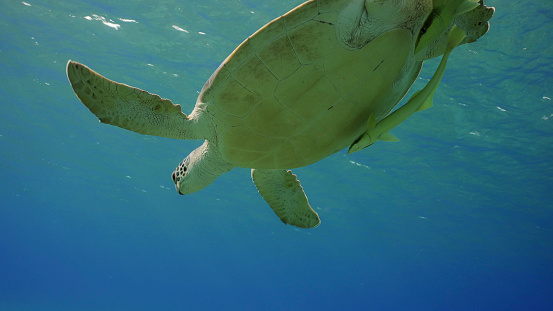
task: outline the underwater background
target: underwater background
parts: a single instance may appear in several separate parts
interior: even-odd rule
[[[417,113],[391,131],[402,140],[396,143],[381,142],[350,156],[345,150],[308,167],[294,169],[322,223],[317,229],[304,230],[282,224],[255,189],[248,169],[234,169],[200,192],[180,197],[175,190],[170,175],[174,168],[201,141],[181,141],[142,135],[103,124],[75,97],[64,72],[68,58],[86,64],[108,78],[150,91],[181,105],[185,114],[191,112],[203,83],[234,48],[260,27],[298,5],[302,0],[88,1],[0,0],[0,293],[0,310],[553,310],[553,2],[549,0],[489,0],[485,3],[496,8],[489,32],[477,42],[458,47],[453,52],[432,109]],[[424,86],[435,70],[440,58],[428,61],[408,95]]]

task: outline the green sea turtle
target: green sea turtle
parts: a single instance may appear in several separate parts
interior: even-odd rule
[[[310,206],[298,179],[289,169],[309,165],[350,146],[349,152],[361,150],[378,140],[396,140],[388,131],[414,112],[430,107],[433,94],[443,74],[447,57],[453,48],[460,44],[474,41],[487,32],[493,11],[476,0],[314,0],[306,2],[264,26],[243,42],[219,67],[205,84],[190,115],[183,114],[180,106],[151,93],[109,80],[81,64],[71,61],[67,65],[67,75],[76,95],[100,121],[143,134],[180,139],[205,139],[204,143],[188,155],[171,174],[179,194],[188,194],[202,189],[210,184],[220,175],[236,167],[251,168],[253,181],[259,192],[283,223],[305,228],[316,227],[320,222],[319,216]],[[433,78],[424,89],[413,96],[405,105],[388,115],[405,94],[418,76],[423,61],[441,54],[445,54]]]

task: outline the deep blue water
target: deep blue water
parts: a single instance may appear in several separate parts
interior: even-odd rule
[[[306,231],[283,225],[259,196],[246,169],[232,170],[203,191],[182,197],[176,193],[170,175],[176,165],[201,142],[181,141],[141,135],[102,124],[75,98],[64,72],[68,58],[82,62],[108,77],[162,95],[190,112],[200,89],[213,70],[245,38],[267,22],[299,4],[301,0],[259,1],[138,1],[1,1],[0,23],[0,310],[553,310],[553,6],[551,0],[486,1],[497,9],[488,34],[475,43],[455,49],[431,109],[416,114],[392,131],[402,140],[397,143],[380,142],[352,156],[343,151],[308,167],[294,170],[323,222],[318,228]],[[413,90],[422,88],[440,60],[428,60]]]

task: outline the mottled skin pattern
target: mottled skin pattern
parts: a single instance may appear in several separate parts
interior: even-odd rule
[[[444,51],[451,27],[455,24],[467,34],[465,43],[474,41],[487,32],[493,10],[482,4],[472,10],[440,16],[440,10],[455,12],[457,4],[474,5],[473,0],[384,0],[311,0],[269,23],[247,39],[226,59],[206,83],[191,114],[183,114],[180,106],[151,93],[109,80],[81,64],[69,61],[66,73],[78,98],[103,122],[143,134],[180,139],[205,139],[204,143],[185,158],[173,172],[172,178],[179,193],[186,194],[201,190],[222,174],[237,166],[252,168],[252,178],[260,193],[283,222],[305,228],[316,227],[321,221],[309,204],[298,179],[287,169],[311,164],[349,146],[364,133],[370,116],[377,122],[383,119],[404,96],[418,75],[424,60],[441,55]],[[417,43],[427,24],[432,26],[432,33],[423,37],[430,43],[422,45]],[[452,20],[451,24],[436,27],[435,21]]]
[[[174,105],[171,101],[149,93],[145,91],[122,84],[116,83],[103,77],[81,64],[70,62],[67,68],[67,73],[74,91],[81,101],[99,118],[100,122],[114,125],[142,134],[159,136],[180,139],[192,139],[196,137],[196,132],[201,131],[201,128],[190,126],[190,118],[183,114],[180,105]]]

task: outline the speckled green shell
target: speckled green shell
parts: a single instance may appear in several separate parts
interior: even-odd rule
[[[380,104],[390,93],[393,82],[404,63],[411,45],[411,35],[407,30],[398,29],[390,31],[357,50],[347,50],[336,36],[341,1],[309,1],[263,27],[242,43],[221,65],[205,85],[199,97],[199,104],[212,118],[216,134],[214,140],[224,158],[234,165],[252,168],[291,168],[304,166],[320,160],[350,145],[365,130],[367,118],[372,113],[380,117],[388,113],[393,107]]]

